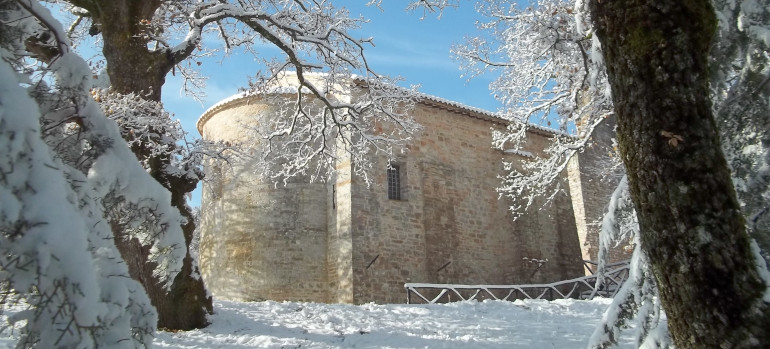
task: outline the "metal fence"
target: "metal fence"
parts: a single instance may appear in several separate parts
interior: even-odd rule
[[[629,260],[606,265],[603,281],[600,285],[596,285],[598,275],[592,275],[545,284],[497,285],[470,285],[419,283],[406,283],[404,286],[407,292],[407,303],[411,304],[414,302],[431,304],[458,301],[491,299],[495,300],[540,299],[550,300],[571,298],[588,299],[598,296],[613,297],[628,277],[629,267]],[[593,274],[595,269],[590,269],[591,265],[596,266],[596,262],[584,261],[585,267]]]

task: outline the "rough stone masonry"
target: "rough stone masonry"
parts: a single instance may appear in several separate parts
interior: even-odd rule
[[[334,179],[325,183],[309,183],[301,178],[285,185],[262,182],[247,160],[225,166],[211,161],[206,168],[208,178],[214,178],[203,187],[200,257],[202,274],[214,297],[238,300],[282,300],[357,303],[402,303],[406,301],[403,284],[409,282],[468,284],[514,284],[551,282],[585,275],[582,259],[595,259],[598,230],[589,223],[596,221],[614,186],[588,183],[591,179],[573,171],[587,165],[574,162],[572,175],[563,174],[562,188],[581,191],[571,196],[567,189],[552,204],[541,209],[532,209],[514,222],[508,209],[510,203],[497,197],[503,160],[523,162],[540,155],[553,133],[545,129],[531,128],[525,149],[514,154],[491,148],[492,129],[504,129],[507,122],[494,114],[425,95],[414,109],[413,117],[425,128],[401,156],[389,163],[386,158],[375,158],[381,171],[375,173],[373,186],[352,175],[350,161],[341,153]],[[257,123],[272,111],[271,106],[257,97],[236,97],[221,103],[204,113],[197,125],[205,140],[249,143],[259,148],[260,140],[252,138],[244,125]],[[548,260],[541,265],[526,260]]]

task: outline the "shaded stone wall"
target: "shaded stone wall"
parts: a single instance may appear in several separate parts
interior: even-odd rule
[[[599,238],[601,227],[601,221],[607,209],[611,195],[622,177],[622,168],[611,169],[613,161],[620,161],[611,159],[614,153],[612,146],[612,140],[615,134],[614,130],[615,120],[614,116],[608,118],[597,126],[590,141],[584,151],[571,158],[568,168],[569,184],[572,195],[572,204],[576,219],[578,235],[580,240],[582,256],[583,260],[598,261],[599,245]],[[631,255],[627,240],[610,250],[610,263],[629,259]]]
[[[406,175],[403,200],[389,200],[387,194],[386,171],[387,163],[381,158],[381,169],[373,186],[354,185],[353,200],[353,267],[355,302],[405,302],[403,283],[408,282],[473,284],[509,284],[553,281],[579,276],[582,272],[578,242],[569,196],[561,195],[550,209],[533,210],[514,222],[504,200],[498,200],[497,188],[504,155],[522,162],[527,160],[519,155],[507,155],[491,148],[491,126],[502,127],[487,120],[465,115],[434,105],[420,104],[415,111],[415,119],[424,126],[424,131],[409,148],[404,156],[394,161]],[[547,140],[545,135],[533,133],[527,150],[538,154]],[[538,269],[534,264],[523,261],[525,257],[535,259],[549,260]]]

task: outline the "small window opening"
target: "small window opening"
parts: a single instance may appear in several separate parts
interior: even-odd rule
[[[391,164],[387,170],[388,196],[389,199],[394,200],[401,200],[401,180],[400,167],[397,165]]]

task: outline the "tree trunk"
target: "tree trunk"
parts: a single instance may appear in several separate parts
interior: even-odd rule
[[[142,246],[136,239],[126,240],[119,227],[114,224],[117,245],[128,265],[131,276],[142,283],[158,313],[158,327],[173,330],[186,330],[205,327],[207,323],[206,315],[213,311],[211,298],[207,293],[202,280],[193,273],[193,261],[188,252],[195,225],[191,212],[185,201],[186,194],[194,190],[199,179],[165,171],[166,166],[170,164],[170,159],[151,157],[151,145],[137,143],[132,149],[139,159],[149,159],[151,175],[171,192],[172,203],[188,221],[182,228],[188,250],[181,271],[174,280],[171,290],[167,292],[151,274],[156,265],[148,262],[148,248]],[[134,93],[148,100],[160,101],[162,88],[166,75],[173,65],[167,53],[148,50],[146,38],[142,35],[144,30],[151,30],[147,25],[160,4],[159,0],[111,0],[94,2],[86,1],[72,1],[90,12],[97,30],[101,32],[104,44],[103,52],[107,62],[107,69],[113,89],[120,93]]]
[[[708,79],[708,53],[717,23],[713,8],[708,0],[590,0],[590,10],[602,47],[610,81],[617,118],[618,139],[640,225],[642,247],[650,259],[669,321],[669,328],[677,348],[734,348],[765,347],[770,341],[770,313],[762,298],[765,286],[758,274],[744,222],[732,185],[729,171],[721,149],[709,98]]]

